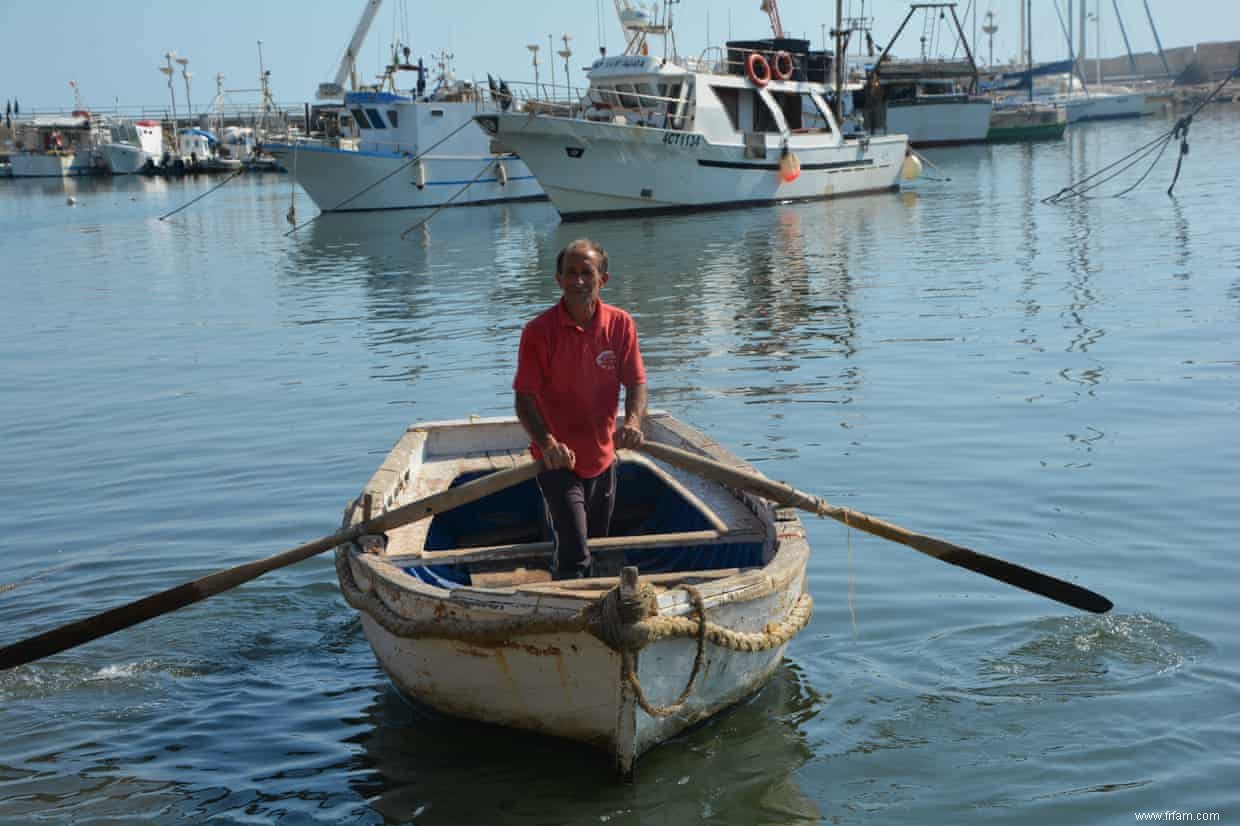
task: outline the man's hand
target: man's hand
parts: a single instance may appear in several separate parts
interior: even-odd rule
[[[569,447],[549,434],[539,446],[544,465],[548,470],[561,469],[572,469],[575,464],[575,454]]]
[[[633,423],[626,421],[624,425],[616,430],[614,437],[615,447],[620,448],[635,449],[641,446],[644,441],[644,436],[639,426]]]

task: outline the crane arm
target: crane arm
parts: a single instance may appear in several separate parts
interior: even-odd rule
[[[761,6],[761,10],[767,13],[769,18],[774,36],[780,39],[784,38],[784,34],[778,11],[776,0],[762,0]]]
[[[383,0],[368,0],[342,59],[332,84],[321,84],[318,96],[339,96],[343,91],[345,81],[349,78],[354,68],[356,58]]]

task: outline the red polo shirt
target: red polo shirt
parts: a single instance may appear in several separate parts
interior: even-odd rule
[[[550,433],[574,452],[576,459],[574,471],[579,478],[592,478],[606,470],[614,460],[613,438],[621,385],[629,386],[646,383],[635,323],[627,312],[600,302],[592,319],[583,326],[572,319],[561,301],[528,323],[522,332],[513,391],[535,396],[540,413]],[[536,460],[542,457],[537,445],[530,446]]]

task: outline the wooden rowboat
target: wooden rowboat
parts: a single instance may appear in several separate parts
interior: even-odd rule
[[[344,597],[357,610],[377,659],[396,687],[414,700],[449,714],[585,742],[610,752],[621,772],[629,775],[645,750],[758,691],[779,664],[787,643],[809,620],[813,605],[805,588],[808,547],[797,511],[777,508],[757,497],[673,468],[642,453],[621,451],[613,535],[589,542],[597,565],[607,576],[552,582],[542,499],[533,478],[468,504],[388,532],[386,539],[365,536],[336,550],[336,567]],[[516,419],[473,419],[416,425],[406,432],[345,514],[345,529],[415,500],[529,461],[526,436]],[[756,473],[712,440],[664,413],[651,413],[645,424],[646,438]]]

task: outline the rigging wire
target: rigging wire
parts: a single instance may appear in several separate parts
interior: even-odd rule
[[[1193,118],[1207,104],[1235,77],[1240,76],[1240,65],[1223,79],[1206,98],[1199,102],[1189,114],[1178,119],[1172,128],[1120,159],[1069,185],[1053,195],[1041,199],[1041,203],[1056,204],[1074,198],[1116,198],[1128,194],[1147,178],[1172,142],[1179,140],[1180,144],[1176,168],[1166,194],[1171,195],[1180,175],[1183,158],[1189,153],[1188,134]],[[1112,180],[1151,154],[1155,156],[1150,165],[1134,184],[1117,193],[1104,196],[1091,196],[1086,193]],[[1121,165],[1125,164],[1107,176],[1095,181],[1097,177]]]

